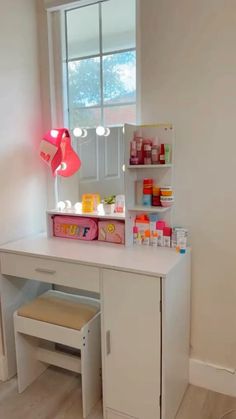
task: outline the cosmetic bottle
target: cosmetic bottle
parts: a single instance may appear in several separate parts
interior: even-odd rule
[[[164,236],[163,231],[166,226],[166,222],[161,220],[159,221],[158,221],[156,225],[156,229],[158,234],[158,246],[159,246],[163,247],[164,243]]]
[[[152,233],[151,240],[151,244],[153,247],[157,247],[158,245],[158,235],[157,231],[155,231]]]
[[[169,144],[165,144],[164,147],[165,160],[165,164],[170,164],[171,162],[171,145]]]
[[[169,227],[164,227],[163,232],[163,246],[166,247],[171,247],[171,241],[172,229]]]
[[[135,226],[133,228],[133,244],[137,245],[135,244],[137,244],[138,236],[138,228],[139,227]]]
[[[140,231],[137,236],[137,245],[142,245],[142,237]]]
[[[152,140],[148,139],[145,139],[143,142],[143,147],[144,161],[144,165],[151,165],[152,163]]]
[[[149,246],[150,244],[150,230],[146,230],[144,236],[143,245]]]
[[[160,149],[159,160],[160,164],[165,164],[165,145],[163,144],[161,144]]]

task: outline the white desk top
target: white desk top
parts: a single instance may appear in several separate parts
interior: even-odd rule
[[[32,236],[13,242],[0,246],[0,252],[4,252],[51,259],[57,259],[64,261],[120,270],[146,274],[148,275],[165,277],[185,256],[177,253],[174,249],[164,248],[156,248],[141,246],[127,247],[99,242],[82,242],[69,239],[55,238],[48,238],[45,233],[36,236]]]

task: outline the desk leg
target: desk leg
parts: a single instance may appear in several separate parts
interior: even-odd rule
[[[16,375],[16,365],[15,342],[14,336],[13,315],[16,310],[25,303],[31,300],[51,288],[51,284],[42,283],[32,280],[21,279],[9,276],[0,275],[0,290],[1,312],[2,340],[2,352],[0,344],[0,380],[5,381]]]

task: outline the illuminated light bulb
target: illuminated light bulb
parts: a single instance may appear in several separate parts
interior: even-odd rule
[[[81,130],[83,131],[82,138],[86,138],[88,134],[88,131],[85,129]]]
[[[59,133],[57,130],[52,130],[51,129],[50,134],[52,138],[57,138]]]
[[[104,136],[107,137],[110,135],[110,130],[111,129],[107,128],[106,127]]]
[[[77,137],[82,137],[83,135],[83,133],[84,129],[83,131],[80,127],[76,127],[73,131],[74,136]]]
[[[123,164],[122,167],[122,171],[125,172],[125,164]]]
[[[64,210],[66,206],[65,202],[61,201],[60,200],[57,204],[57,209],[61,211],[63,211]]]
[[[70,200],[66,200],[64,201],[66,209],[71,209],[72,205]]]
[[[125,131],[125,126],[123,126],[122,128],[122,132],[124,135]]]
[[[102,126],[98,126],[96,129],[96,134],[99,136],[104,136],[106,132],[106,129]]]
[[[80,202],[78,202],[74,204],[74,208],[76,211],[77,212],[81,213],[82,211],[82,203]]]

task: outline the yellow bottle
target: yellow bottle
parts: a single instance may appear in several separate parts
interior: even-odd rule
[[[90,213],[94,212],[94,195],[92,194],[83,194],[82,197],[82,213]]]

